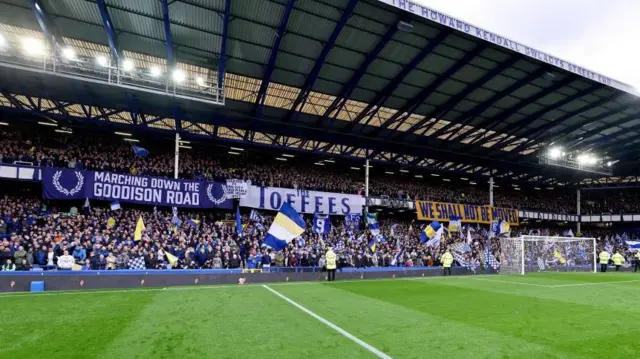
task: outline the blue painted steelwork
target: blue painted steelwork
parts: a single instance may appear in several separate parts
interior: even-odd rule
[[[280,23],[268,63],[256,100],[255,106],[255,114],[258,119],[262,118],[262,112],[266,96],[266,92],[271,79],[272,74],[275,68],[276,61],[281,41],[285,33],[288,22],[295,2],[295,0],[288,0]]]
[[[494,117],[488,119],[478,126],[484,128],[487,132],[496,128],[500,123],[509,119],[513,115],[517,113],[528,105],[535,103],[544,97],[558,90],[563,87],[568,85],[576,79],[568,75],[564,80],[554,83],[551,87],[542,89],[535,95],[530,98],[524,99],[518,104],[513,106]],[[479,136],[470,143],[475,144],[482,141],[483,144],[489,142],[494,138],[501,134],[496,132],[485,137]]]
[[[529,140],[520,144],[512,151],[517,151],[523,147],[531,144],[540,138],[551,129],[566,121],[607,103],[619,96],[615,92],[612,96],[607,97],[571,112],[569,112],[562,116],[537,127],[531,131],[530,131],[524,136]],[[583,96],[574,97],[578,94],[569,97],[565,100],[560,102],[560,105],[557,104],[553,105],[555,110]],[[519,139],[514,139],[503,145],[500,148],[508,147],[512,143]],[[599,86],[598,84],[591,86],[592,90],[586,93],[591,93],[593,89]],[[549,108],[546,112],[552,111]],[[581,91],[577,94],[583,93]]]
[[[480,104],[476,106],[467,114],[463,114],[464,121],[456,123],[462,126],[460,126],[445,133],[442,135],[453,133],[450,138],[456,137],[464,128],[466,126],[492,106],[499,101],[510,95],[517,90],[543,75],[547,71],[545,67],[540,67],[540,68],[521,79],[515,82],[506,88],[499,92],[495,93],[490,98],[485,100]],[[476,130],[481,128],[481,125],[475,124],[474,126]]]
[[[161,0],[162,2],[163,15],[163,19],[165,34],[165,39],[167,50],[167,68],[170,69],[174,67],[176,62],[173,50],[171,30],[170,26],[169,5],[168,0]]]
[[[359,0],[349,0],[349,3],[343,12],[330,37],[325,44],[312,69],[305,81],[297,98],[295,99],[287,117],[286,117],[285,122],[290,122],[294,115],[295,115],[297,121],[301,111],[297,111],[298,107],[303,108],[312,89],[329,52],[334,45],[339,35],[352,14]]]
[[[13,94],[3,91],[4,95],[14,107],[0,107],[0,110],[19,114],[30,113],[46,114],[47,117],[61,121],[67,121],[84,126],[93,122],[115,130],[142,131],[150,133],[163,133],[179,131],[184,138],[215,140],[234,145],[242,144],[266,148],[277,148],[306,153],[335,156],[331,148],[338,145],[345,158],[362,162],[362,157],[349,155],[348,147],[354,147],[381,153],[389,153],[389,142],[381,138],[372,138],[364,142],[359,138],[343,131],[331,131],[324,129],[296,125],[282,126],[281,122],[267,119],[253,123],[250,129],[272,139],[271,143],[242,139],[244,132],[248,130],[246,118],[236,118],[220,113],[213,115],[206,113],[176,113],[175,109],[170,113],[160,116],[144,114],[154,109],[140,107],[135,110],[138,121],[127,124],[111,121],[109,117],[127,118],[134,117],[128,109],[107,109],[90,105],[67,103],[67,107],[79,106],[83,115],[74,110],[72,116],[57,113],[51,109],[34,107],[42,101],[34,101],[34,105],[22,103]],[[393,145],[393,154],[409,155],[415,157],[420,157],[427,151],[443,161],[458,162],[460,158],[457,153],[436,148],[426,148],[430,144],[426,141]],[[216,132],[206,131],[201,124],[224,126],[237,135],[239,139],[230,139]],[[530,173],[533,169],[529,165],[508,162],[492,161],[492,165],[499,166],[504,165],[504,169],[519,170]],[[284,141],[283,136],[291,136],[298,139],[307,138],[327,145],[317,146],[312,149],[300,148],[300,141]],[[478,166],[489,161],[486,157],[477,156],[465,159],[468,163]],[[169,116],[179,117],[172,119],[181,122],[175,125],[170,121],[166,122],[167,128],[151,127],[154,123],[164,121]],[[390,158],[385,159],[373,159],[379,163],[393,163]],[[414,166],[423,170],[434,170],[433,166]],[[202,131],[207,134],[194,133]],[[398,162],[404,166],[408,163]]]
[[[228,28],[230,20],[231,0],[225,0],[222,37],[220,57],[218,65],[218,82],[217,84],[219,88],[223,88],[224,84],[224,79],[226,68],[227,51],[228,33]]]
[[[49,17],[44,8],[39,0],[32,0],[31,5],[33,11],[37,21],[46,38],[51,44],[54,49],[57,45],[58,37],[58,33]]]
[[[329,121],[328,127],[332,127],[335,120],[344,107],[348,99],[360,80],[364,75],[367,69],[392,38],[398,30],[398,24],[390,26],[385,34],[370,53],[366,57],[346,84],[341,90],[332,103],[317,122],[316,125],[319,125],[323,119],[327,118],[335,109],[336,111]]]
[[[581,122],[563,129],[562,133],[571,134],[572,138],[564,143],[567,144],[587,139],[607,128],[618,126],[633,120],[640,118],[640,114],[636,114],[628,115],[612,122],[608,123],[602,123],[587,132],[580,134],[573,134],[573,132],[589,124],[597,122],[614,115],[621,114],[625,111],[632,109],[633,110],[638,110],[638,106],[634,104],[635,105],[628,105],[622,108],[619,108],[607,111],[593,118],[589,118],[587,122]],[[549,137],[546,141],[550,143],[568,137],[560,134]],[[580,138],[577,141],[576,138]]]
[[[394,121],[398,120],[401,123],[395,128],[398,128],[409,118],[411,114],[415,113],[417,109],[428,97],[435,90],[446,81],[450,79],[454,74],[465,66],[484,50],[488,46],[488,42],[483,42],[468,53],[461,59],[455,62],[456,63],[436,79],[428,86],[417,95],[406,103],[401,109],[381,125],[381,129],[389,127]],[[393,134],[398,132],[390,132],[388,137]]]
[[[104,0],[97,0],[97,3],[109,45],[111,53],[112,59],[117,66],[119,64],[120,52],[120,48],[117,41],[117,36],[106,5]]]
[[[365,125],[368,124],[372,117],[376,114],[378,110],[387,100],[406,76],[422,62],[451,32],[449,29],[441,30],[436,37],[429,42],[427,46],[420,51],[400,72],[383,90],[379,92],[375,99],[368,104],[360,113],[356,118],[352,120],[346,130],[350,132],[366,115],[370,117],[365,121]]]
[[[519,139],[509,139],[509,137],[518,131],[523,129],[526,125],[541,117],[545,114],[556,109],[564,106],[573,101],[591,93],[597,88],[601,87],[603,85],[593,84],[591,86],[572,95],[567,97],[563,100],[559,101],[551,106],[543,107],[539,110],[520,120],[519,119],[520,126],[514,126],[511,130],[506,132],[506,135],[503,140],[499,141],[491,147],[495,148],[496,145],[502,145],[496,148],[501,149],[508,146]],[[521,136],[529,138],[529,133],[526,133]]]
[[[504,71],[509,68],[519,60],[518,56],[513,55],[505,62],[500,64],[475,81],[468,85],[465,89],[449,99],[445,104],[428,114],[425,118],[429,118],[443,119],[448,113],[450,111],[456,107],[460,101],[464,100],[466,97],[485,83],[491,80]],[[437,138],[439,136],[444,132],[454,126],[456,123],[452,121],[450,122],[433,133],[431,137]],[[438,122],[434,122],[431,127],[432,127]],[[429,131],[430,128],[425,131]]]

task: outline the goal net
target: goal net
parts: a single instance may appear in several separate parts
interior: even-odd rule
[[[596,255],[595,238],[558,237],[546,236],[522,236],[513,238],[501,238],[501,265],[500,274],[523,274],[534,272],[596,272]]]

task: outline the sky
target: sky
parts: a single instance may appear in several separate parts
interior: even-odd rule
[[[635,0],[459,0],[413,0],[418,3],[508,38],[630,85],[640,90],[640,44],[637,27],[640,22],[640,1]]]

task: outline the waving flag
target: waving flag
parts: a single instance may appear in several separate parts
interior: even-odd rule
[[[457,216],[451,216],[450,219],[448,228],[449,232],[457,232],[461,226],[461,217]]]
[[[200,221],[195,219],[188,219],[187,222],[188,226],[189,225],[195,229],[197,229],[200,223]]]
[[[117,201],[113,201],[110,205],[111,210],[117,210],[121,209],[121,206],[119,202]]]
[[[320,214],[316,213],[317,214],[314,214],[313,224],[313,228],[312,229],[313,233],[322,234],[329,234],[331,229],[331,224],[329,215]]]
[[[372,252],[376,252],[375,251],[377,245],[377,242],[375,238],[373,238],[369,241],[368,245]]]
[[[367,221],[369,228],[370,232],[374,238],[377,242],[381,242],[386,241],[386,238],[382,235],[380,231],[378,222],[375,214],[367,213]]]
[[[442,234],[442,227],[438,221],[433,221],[433,222],[426,226],[420,235],[421,240],[421,244],[423,244],[434,239],[434,238],[438,237],[438,241],[439,243],[439,238]]]
[[[487,246],[485,250],[485,262],[487,267],[491,266],[494,270],[498,270],[500,266],[499,262],[498,262],[494,256],[490,251],[489,246]]]
[[[283,250],[292,240],[300,235],[304,232],[305,225],[304,221],[300,215],[289,203],[285,202],[280,209],[267,233],[267,235],[263,243],[277,250]]]
[[[238,203],[236,214],[235,216],[236,226],[236,232],[239,237],[243,237],[243,228],[241,220],[240,210],[239,209],[240,207]]]
[[[136,157],[145,157],[149,155],[149,153],[146,149],[139,146],[133,145],[132,144],[132,149]]]
[[[264,221],[264,220],[263,216],[259,214],[256,210],[251,210],[250,217],[250,221],[252,221],[258,223],[263,223]]]
[[[142,217],[140,216],[138,221],[136,227],[134,234],[134,241],[138,241],[142,239],[142,234],[143,232],[146,228],[143,221]]]

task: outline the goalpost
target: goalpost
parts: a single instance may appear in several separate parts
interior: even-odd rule
[[[511,238],[500,238],[501,247],[500,274],[519,274],[523,275],[527,273],[538,272],[596,272],[596,238],[541,236],[523,236]]]

